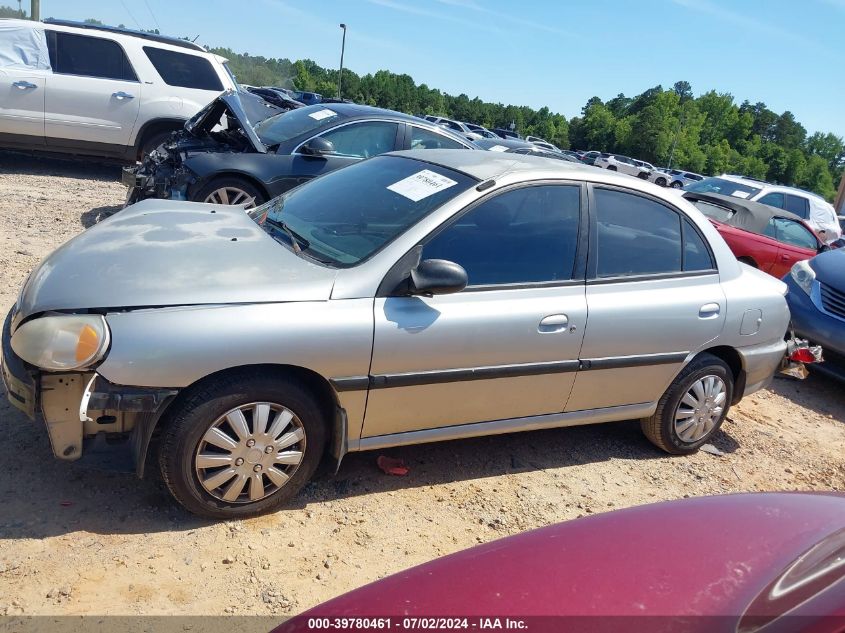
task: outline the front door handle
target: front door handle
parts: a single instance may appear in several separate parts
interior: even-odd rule
[[[121,91],[116,92],[112,94],[116,99],[121,100],[126,100],[133,99],[134,95]]]
[[[23,80],[19,81],[15,81],[12,85],[20,90],[26,90],[33,89],[37,88],[37,85],[33,83],[26,81]]]
[[[708,303],[700,307],[699,313],[699,318],[705,319],[709,319],[718,317],[720,310],[720,305],[717,303]]]
[[[568,316],[564,314],[556,314],[547,316],[541,320],[538,327],[538,331],[541,333],[551,333],[565,331],[568,326]]]

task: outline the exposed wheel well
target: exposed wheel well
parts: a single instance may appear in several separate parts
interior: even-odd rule
[[[729,366],[734,379],[734,391],[732,404],[736,404],[740,400],[745,389],[745,372],[740,354],[734,348],[727,346],[717,346],[702,351],[701,353],[708,353],[719,358]]]
[[[162,133],[175,131],[181,129],[184,124],[184,120],[174,119],[164,119],[160,120],[155,120],[145,124],[143,128],[138,133],[135,144],[135,158],[138,158],[146,142],[155,135]]]

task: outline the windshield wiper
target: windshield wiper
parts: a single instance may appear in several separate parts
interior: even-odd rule
[[[287,224],[279,220],[272,219],[268,216],[265,221],[275,227],[284,232],[289,238],[294,251],[298,254],[302,252],[303,249],[309,248],[310,242],[302,236],[293,231]]]

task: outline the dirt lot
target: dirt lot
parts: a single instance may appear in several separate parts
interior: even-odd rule
[[[696,495],[779,489],[845,490],[845,391],[840,384],[812,375],[806,382],[778,379],[771,390],[754,395],[734,410],[714,443],[725,456],[703,453],[680,458],[663,455],[644,439],[636,422],[554,430],[397,449],[388,454],[404,459],[411,472],[406,478],[383,475],[375,466],[376,453],[348,455],[337,477],[324,473],[302,493],[296,506],[276,514],[242,522],[212,523],[195,519],[174,506],[159,480],[82,470],[53,460],[45,430],[10,407],[2,396],[0,458],[0,614],[290,614],[390,573],[475,544],[554,522],[628,506]],[[30,158],[0,152],[0,309],[8,311],[27,273],[55,247],[119,208],[125,194],[115,166]]]

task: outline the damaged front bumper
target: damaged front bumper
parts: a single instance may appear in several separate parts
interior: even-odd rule
[[[187,189],[195,180],[189,172],[183,167],[174,168],[169,165],[149,165],[143,162],[142,164],[123,168],[121,181],[128,189],[124,207],[144,199],[151,198],[179,200],[187,200]]]
[[[153,430],[167,406],[178,393],[178,389],[139,387],[114,385],[93,371],[60,373],[38,371],[29,367],[15,354],[10,345],[10,315],[4,324],[2,340],[2,357],[0,367],[9,402],[34,421],[39,403],[53,452],[56,458],[66,461],[80,461],[93,467],[143,474],[145,458]]]

